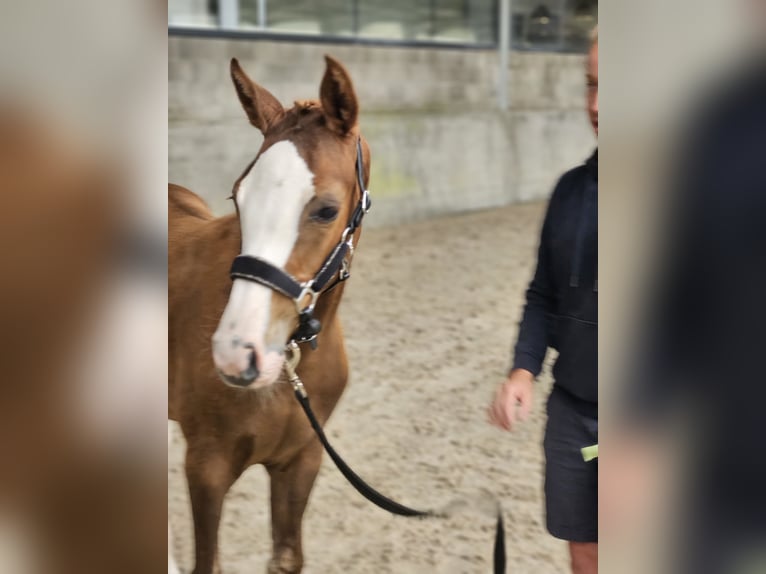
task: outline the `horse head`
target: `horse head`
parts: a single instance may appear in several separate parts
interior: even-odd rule
[[[368,179],[370,156],[368,146],[359,136],[357,99],[349,74],[339,62],[326,56],[326,68],[320,87],[319,100],[296,102],[292,108],[286,110],[271,93],[251,80],[234,58],[231,62],[231,76],[239,99],[250,121],[263,135],[263,142],[255,158],[234,184],[233,195],[238,214],[241,234],[241,257],[284,275],[295,284],[309,285],[348,234],[344,232],[365,191],[359,187]],[[285,347],[299,327],[301,309],[311,305],[316,295],[310,291],[292,297],[265,280],[248,280],[233,274],[234,279],[227,304],[212,340],[214,362],[224,382],[241,387],[262,387],[277,382],[285,359]],[[363,155],[357,175],[357,149]]]

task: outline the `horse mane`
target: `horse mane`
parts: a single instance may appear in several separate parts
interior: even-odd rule
[[[295,100],[294,103],[294,110],[300,113],[304,114],[315,110],[322,111],[321,104],[318,100]]]

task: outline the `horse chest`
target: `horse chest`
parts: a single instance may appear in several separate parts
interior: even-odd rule
[[[309,443],[315,439],[314,433],[305,417],[296,403],[287,415],[282,408],[279,413],[271,411],[253,412],[254,424],[253,433],[247,435],[251,452],[247,465],[262,464],[269,466],[278,466],[288,463]]]
[[[288,462],[307,445],[317,439],[308,419],[295,398],[291,389],[286,385],[280,388],[279,396],[267,400],[251,411],[250,416],[252,451],[249,464],[281,465]],[[320,422],[323,426],[331,414],[345,387],[346,376],[325,377],[320,381],[313,381],[308,384],[309,394],[313,396],[312,405]],[[316,392],[312,395],[312,387],[315,391],[321,388],[322,392]]]

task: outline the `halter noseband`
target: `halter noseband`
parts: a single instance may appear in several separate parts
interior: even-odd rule
[[[299,315],[299,325],[291,340],[300,343],[309,342],[314,349],[317,345],[316,338],[321,329],[321,322],[312,316],[317,299],[331,280],[337,275],[337,279],[327,291],[350,277],[350,260],[353,255],[353,237],[355,232],[361,225],[363,217],[370,209],[371,201],[363,180],[363,161],[361,143],[361,138],[357,138],[356,172],[357,180],[361,193],[359,201],[351,215],[338,243],[315,276],[306,282],[300,282],[284,270],[260,258],[241,254],[235,258],[231,266],[230,275],[232,279],[243,279],[263,285],[293,300]],[[303,307],[303,301],[309,296],[308,306]]]

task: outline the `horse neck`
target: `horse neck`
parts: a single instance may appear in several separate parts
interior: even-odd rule
[[[196,240],[201,251],[205,251],[206,255],[217,262],[226,261],[228,266],[240,252],[241,240],[241,232],[238,217],[234,214],[228,214],[205,222],[203,230],[197,235]]]

